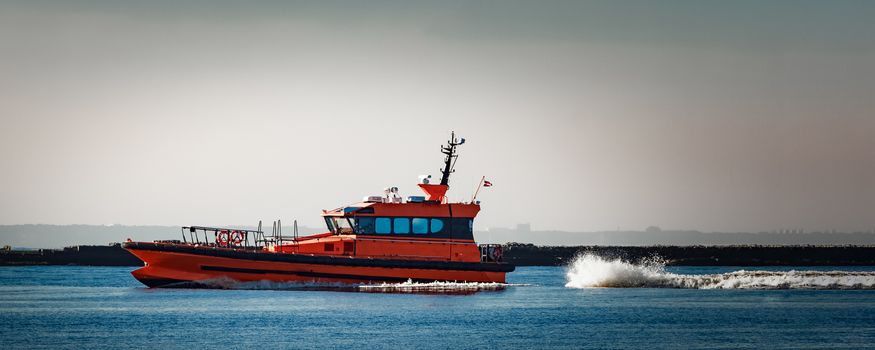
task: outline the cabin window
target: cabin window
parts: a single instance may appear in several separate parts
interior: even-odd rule
[[[412,221],[412,230],[414,234],[427,234],[428,232],[428,219],[424,218],[413,218]]]
[[[410,231],[410,222],[408,218],[395,218],[393,228],[394,226],[394,230],[393,232],[397,234],[408,234]]]
[[[327,226],[329,231],[331,232],[335,232],[334,226],[332,221],[331,218],[326,217],[325,220]]]
[[[334,217],[333,221],[336,233],[341,234],[348,234],[353,233],[353,227],[349,220],[345,217]]]
[[[358,217],[354,219],[355,225],[354,232],[358,234],[371,234],[375,232],[375,219],[372,217]]]
[[[390,218],[376,218],[375,221],[375,233],[380,234],[387,234],[391,233],[392,229],[391,220]]]
[[[414,234],[418,235],[433,234],[448,234],[451,227],[453,234],[470,235],[472,231],[472,220],[467,218],[420,218],[392,217],[364,217],[359,217],[349,218],[354,225],[352,230],[357,234],[396,234],[401,235]]]
[[[451,220],[452,230],[453,235],[457,237],[464,236],[471,236],[473,229],[473,220],[464,218],[455,218]]]
[[[430,232],[433,233],[440,233],[444,225],[443,220],[439,219],[431,219],[431,228]]]

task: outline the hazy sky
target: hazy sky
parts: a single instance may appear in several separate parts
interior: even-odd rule
[[[875,222],[875,1],[562,1],[409,2],[37,1],[0,1],[0,224],[254,224],[258,219],[319,224],[320,210],[349,204],[393,184],[406,196],[416,194],[417,174],[439,175],[439,146],[453,129],[466,138],[451,185],[451,199],[468,199],[482,174],[495,184],[480,194],[484,205],[476,229],[530,222],[534,229],[584,230],[641,229],[647,226],[712,231],[755,231],[787,228],[871,230]]]

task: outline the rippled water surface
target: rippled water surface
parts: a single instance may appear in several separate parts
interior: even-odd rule
[[[470,285],[460,286],[460,293],[453,293],[453,286],[441,285],[437,290],[423,291],[419,286],[361,291],[303,290],[267,284],[244,290],[147,290],[128,274],[134,268],[54,266],[26,267],[0,267],[0,349],[35,348],[290,348],[706,348],[710,349],[775,348],[875,348],[875,291],[864,287],[875,267],[771,268],[744,268],[748,275],[733,267],[676,267],[653,271],[651,267],[625,266],[598,260],[569,269],[558,267],[520,267],[508,277],[512,285],[478,291]],[[596,285],[621,288],[590,288]],[[774,278],[791,281],[773,283]],[[726,282],[740,278],[745,282]]]

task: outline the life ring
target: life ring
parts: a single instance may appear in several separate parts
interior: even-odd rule
[[[229,240],[231,244],[237,245],[241,244],[243,242],[244,236],[243,232],[235,230],[236,231],[231,231]]]
[[[216,233],[216,243],[220,245],[227,245],[231,239],[230,232],[227,230],[222,230]]]

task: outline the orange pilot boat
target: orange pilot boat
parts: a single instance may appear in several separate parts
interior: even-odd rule
[[[149,287],[205,287],[216,286],[211,281],[231,279],[242,282],[257,281],[359,284],[363,283],[455,281],[505,283],[505,274],[514,270],[513,265],[502,262],[500,244],[476,245],[473,235],[473,221],[481,208],[475,196],[471,202],[450,203],[446,196],[457,155],[457,147],[465,142],[453,134],[441,151],[445,155],[440,184],[429,184],[430,176],[421,176],[419,186],[425,196],[411,196],[404,200],[398,194],[397,188],[387,188],[382,196],[370,196],[357,203],[322,213],[329,232],[297,238],[297,227],[293,237],[282,237],[280,223],[275,222],[271,235],[263,233],[260,222],[257,230],[195,226],[183,227],[181,240],[146,242],[128,241],[122,246],[145,262],[145,266],[132,272],[134,277]]]

